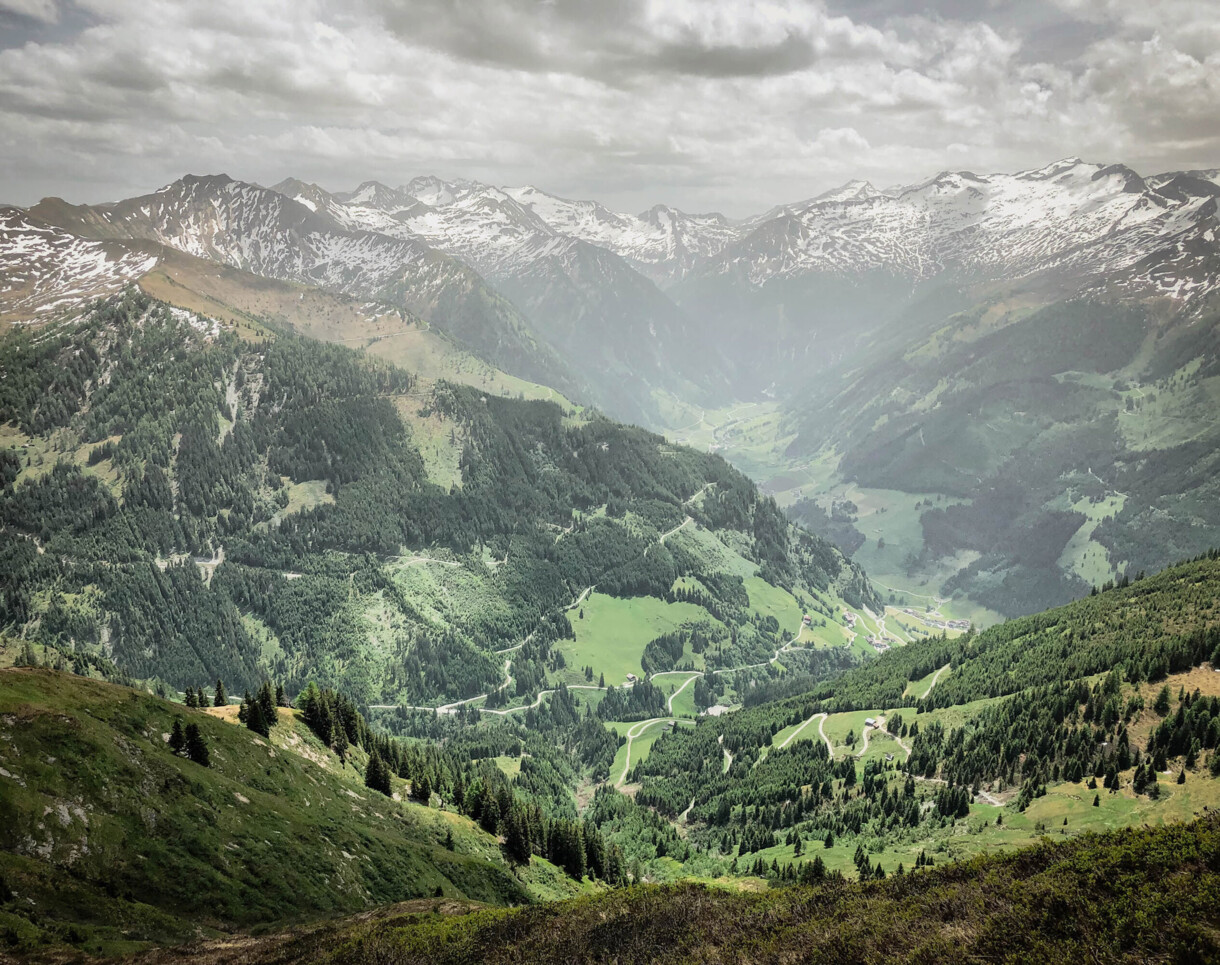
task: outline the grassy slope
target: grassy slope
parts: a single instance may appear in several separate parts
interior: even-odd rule
[[[433,965],[488,963],[659,965],[714,963],[1017,961],[1066,962],[1213,962],[1220,953],[1220,821],[1214,818],[1165,829],[1135,829],[1055,844],[1047,842],[1015,854],[977,859],[867,885],[830,882],[819,886],[748,895],[691,884],[637,887],[573,901],[515,911],[467,911],[455,905],[407,906],[370,921],[331,926],[320,932],[279,936],[238,948],[204,947],[190,954],[177,951],[153,955],[144,961],[259,962],[427,963]]]
[[[570,403],[554,390],[507,374],[469,353],[421,320],[397,308],[305,286],[272,280],[168,250],[161,265],[140,280],[140,286],[153,297],[236,326],[241,333],[256,337],[265,334],[265,324],[286,325],[304,335],[361,349],[408,369],[424,379],[442,379],[473,385],[499,395],[514,395],[553,400],[568,409]]]
[[[0,670],[0,904],[0,940],[36,943],[68,939],[96,950],[144,940],[178,941],[214,930],[357,911],[370,905],[437,894],[494,903],[525,902],[528,890],[505,867],[496,842],[462,816],[387,799],[363,787],[363,756],[357,751],[345,766],[285,709],[269,743],[231,721],[236,710],[193,711],[137,691],[51,671]],[[211,749],[210,769],[174,756],[164,742],[175,718],[200,724]],[[541,892],[552,898],[566,893],[542,882]],[[442,846],[449,828],[455,836],[454,852]]]
[[[652,597],[618,598],[592,593],[570,617],[576,636],[575,641],[563,641],[560,646],[569,667],[579,668],[591,664],[595,675],[605,674],[607,684],[616,685],[625,681],[628,673],[643,675],[640,659],[647,643],[658,636],[676,629],[685,622],[711,620],[710,615],[701,607],[688,603],[669,603]]]

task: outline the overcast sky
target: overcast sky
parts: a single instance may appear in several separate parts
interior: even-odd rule
[[[395,186],[422,172],[508,184],[530,183],[564,196],[597,198],[636,212],[656,202],[739,215],[809,196],[858,176],[883,185],[914,181],[946,168],[989,172],[1037,167],[1066,155],[1127,163],[1143,173],[1220,165],[1220,4],[1215,0],[799,0],[23,0],[0,0],[0,201],[28,204],[50,193],[75,201],[98,201],[145,193],[186,173],[219,173],[270,185],[289,174],[338,191],[372,177]]]

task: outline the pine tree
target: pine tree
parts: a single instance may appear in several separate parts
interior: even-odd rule
[[[275,702],[277,707],[289,707],[290,703],[287,698],[285,690],[282,684],[277,684],[276,689]]]
[[[215,691],[213,702],[213,707],[223,707],[228,705],[227,697],[222,680],[218,678],[216,682]]]
[[[387,796],[392,796],[392,783],[389,769],[374,747],[370,755],[366,770],[365,783],[369,788],[379,791]]]
[[[827,849],[833,848],[835,841],[834,836],[832,831],[828,830],[824,839],[824,847]]]
[[[183,731],[181,720],[176,719],[169,740],[169,746],[175,754],[181,754],[186,745],[186,738]]]
[[[246,725],[250,730],[264,737],[269,737],[270,730],[260,702],[256,701],[249,705],[247,712]]]
[[[197,708],[197,701],[195,693],[192,687],[188,686],[184,693],[184,705],[188,708]]]
[[[453,834],[451,828],[447,828],[443,846],[450,851],[455,851],[455,844]]]
[[[261,710],[264,723],[268,731],[277,723],[278,717],[276,708],[277,706],[273,689],[268,681],[264,681],[259,690],[257,697],[257,702]]]
[[[185,746],[187,755],[190,760],[205,767],[210,766],[210,754],[205,740],[197,724],[189,723],[185,731]]]
[[[524,865],[529,863],[531,850],[527,824],[523,809],[519,806],[514,806],[510,811],[505,824],[505,851],[510,860],[515,864]]]

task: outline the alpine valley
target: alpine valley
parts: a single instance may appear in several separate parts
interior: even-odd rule
[[[0,961],[506,962],[1077,961],[1212,961],[1220,951],[1220,503],[1220,170],[1152,174],[1071,158],[1014,175],[953,172],[886,190],[861,182],[740,220],[657,205],[637,216],[538,190],[425,177],[334,192],[291,178],[268,188],[218,175],[184,177],[150,194],[109,204],[0,207]]]

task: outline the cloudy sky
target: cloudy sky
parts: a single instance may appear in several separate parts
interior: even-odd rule
[[[1066,155],[1127,163],[1143,173],[1220,164],[1220,24],[1214,0],[371,0],[0,0],[0,201],[28,204],[50,193],[79,202],[142,194],[185,173],[218,173],[269,184],[289,174],[339,190],[373,177],[396,186],[421,172],[540,187],[566,196],[596,197],[628,211],[659,201],[738,216],[819,192],[858,176],[882,185],[913,181],[948,167],[983,172],[1032,168]]]

